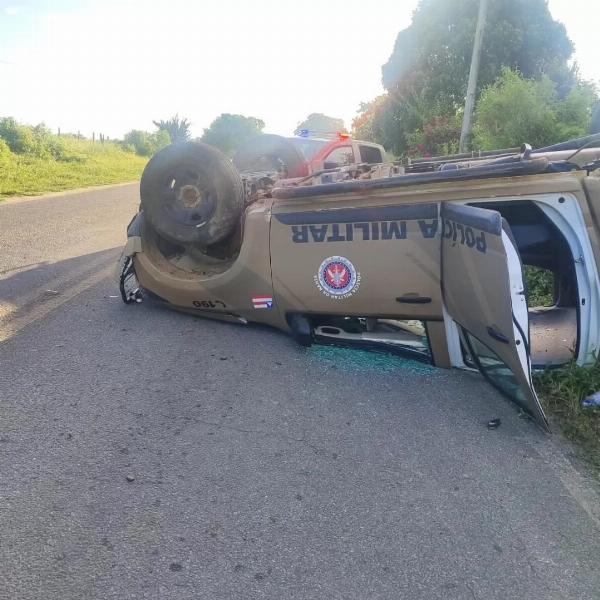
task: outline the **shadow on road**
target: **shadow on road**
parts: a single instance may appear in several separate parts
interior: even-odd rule
[[[118,247],[57,262],[47,262],[24,266],[0,275],[0,340],[6,339],[23,327],[54,310],[83,291],[113,273],[121,249]]]

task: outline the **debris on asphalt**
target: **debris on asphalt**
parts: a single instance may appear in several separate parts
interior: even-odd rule
[[[490,429],[497,429],[501,424],[501,419],[499,418],[494,418],[496,419],[492,419],[487,422],[487,428]]]
[[[388,352],[330,346],[314,345],[306,349],[309,358],[316,360],[327,369],[338,369],[342,371],[357,373],[371,372],[384,373],[392,373],[401,370],[407,370],[417,374],[428,374],[437,372],[437,368],[425,363],[399,356]]]
[[[135,481],[135,477],[131,475],[127,475],[126,478],[126,479],[128,482],[132,482]]]
[[[59,291],[48,289],[46,291],[45,289],[45,294],[50,295],[58,295],[59,293]]]

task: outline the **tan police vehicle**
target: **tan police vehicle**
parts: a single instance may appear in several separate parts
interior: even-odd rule
[[[461,155],[415,161],[409,164],[355,163],[317,169],[302,177],[290,177],[305,158],[289,140],[271,135],[271,143],[256,141],[243,148],[240,168],[214,148],[194,142],[167,147],[152,158],[142,176],[140,210],[130,225],[120,271],[121,294],[127,303],[153,298],[181,311],[237,323],[260,322],[290,333],[298,342],[354,345],[397,352],[438,366],[476,369],[546,429],[547,422],[532,385],[532,369],[561,365],[574,358],[581,365],[594,363],[600,343],[600,234],[600,136],[591,136],[536,150],[500,151],[483,156]],[[529,306],[523,267],[544,270],[555,288],[548,306]]]

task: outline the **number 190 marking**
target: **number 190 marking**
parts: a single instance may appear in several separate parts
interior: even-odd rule
[[[194,307],[204,309],[213,309],[226,308],[226,304],[219,300],[196,300],[192,302]]]

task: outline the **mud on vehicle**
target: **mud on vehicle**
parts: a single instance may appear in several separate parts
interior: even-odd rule
[[[140,182],[141,208],[129,227],[121,271],[121,292],[126,303],[149,297],[191,314],[239,323],[259,322],[287,331],[301,344],[326,343],[385,349],[439,366],[476,369],[547,430],[547,421],[532,385],[532,369],[561,365],[574,358],[581,365],[594,363],[600,341],[600,283],[598,275],[600,256],[600,136],[592,136],[537,150],[531,148],[416,160],[402,164],[347,161],[344,165],[311,164],[294,143],[278,136],[264,136],[242,149],[232,162],[216,149],[197,143],[173,145],[157,153],[148,164]],[[546,307],[529,306],[523,274],[524,265],[544,271],[553,282],[553,299]]]

